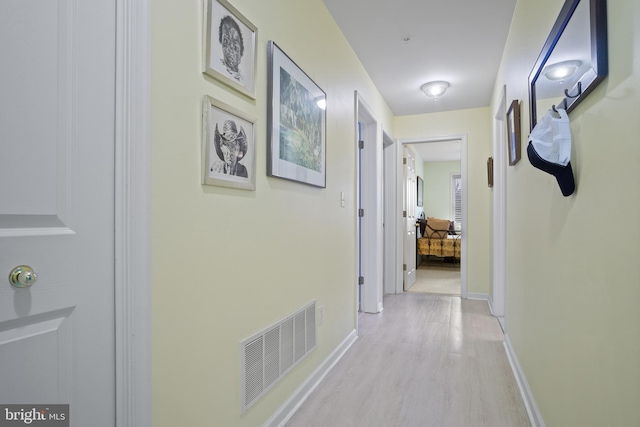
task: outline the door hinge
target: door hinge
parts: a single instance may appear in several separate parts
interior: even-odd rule
[[[358,143],[359,149],[363,149],[364,147],[364,141],[362,140],[361,139]]]
[[[407,216],[407,211],[406,210],[402,212],[404,213],[402,214],[403,218],[406,218]]]
[[[364,209],[358,209],[358,216],[360,217],[364,217]]]
[[[365,284],[364,283],[364,278],[363,276],[359,276],[358,280],[358,284],[361,285]]]
[[[406,165],[407,163],[407,158],[403,158],[403,165]]]
[[[405,264],[403,264],[403,271],[406,271],[407,269],[407,265]]]

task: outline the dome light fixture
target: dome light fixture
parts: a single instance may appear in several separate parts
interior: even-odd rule
[[[554,81],[562,81],[568,78],[575,73],[578,68],[582,65],[581,61],[575,60],[570,60],[552,64],[544,68],[543,73],[547,79]]]
[[[425,93],[425,95],[436,100],[445,93],[447,89],[450,85],[447,81],[432,81],[425,84],[421,86],[421,90]]]

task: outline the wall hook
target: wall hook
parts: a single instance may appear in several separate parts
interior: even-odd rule
[[[565,89],[564,92],[565,96],[569,98],[578,98],[582,93],[582,88],[580,80],[577,85],[578,91],[576,95],[571,95],[568,93],[568,89]]]

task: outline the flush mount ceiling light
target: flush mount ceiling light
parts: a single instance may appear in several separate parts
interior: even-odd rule
[[[554,81],[561,81],[569,77],[575,73],[577,69],[582,65],[581,61],[575,60],[570,60],[552,64],[544,68],[543,73],[547,79]]]
[[[425,93],[425,95],[436,100],[445,93],[445,92],[450,85],[447,81],[434,81],[432,82],[428,82],[421,86],[421,90]]]

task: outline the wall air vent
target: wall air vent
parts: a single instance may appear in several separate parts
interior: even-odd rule
[[[289,315],[262,331],[241,342],[240,347],[241,412],[242,414],[316,347],[316,301]]]

